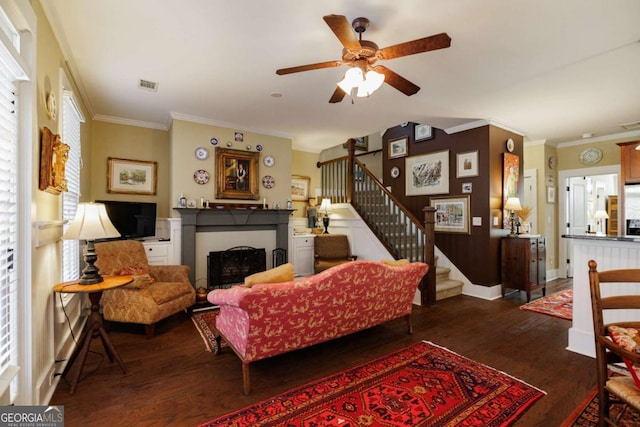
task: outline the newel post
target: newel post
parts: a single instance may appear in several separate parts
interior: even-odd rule
[[[420,285],[421,295],[421,304],[424,306],[433,306],[436,302],[436,277],[435,254],[434,250],[435,244],[435,213],[436,209],[430,206],[423,207],[424,217],[425,234],[424,257],[424,262],[430,266],[427,274],[423,279]]]
[[[354,192],[354,185],[355,181],[354,176],[355,152],[355,139],[351,138],[347,140],[348,158],[347,170],[346,195],[346,202],[351,204],[352,200],[352,196]]]

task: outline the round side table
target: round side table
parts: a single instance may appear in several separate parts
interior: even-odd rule
[[[100,313],[100,301],[103,291],[123,286],[133,281],[133,277],[129,276],[103,276],[103,282],[95,284],[85,285],[80,284],[78,280],[56,284],[53,288],[54,292],[63,293],[88,293],[91,304],[91,313],[86,323],[77,345],[65,368],[63,375],[70,383],[70,394],[74,393],[87,357],[92,339],[99,336],[103,344],[105,350],[111,362],[116,361],[125,375],[127,371],[124,363],[111,343],[103,324],[103,319]]]

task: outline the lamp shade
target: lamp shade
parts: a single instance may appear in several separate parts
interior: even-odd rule
[[[62,237],[63,239],[74,240],[93,240],[107,238],[119,237],[120,234],[110,221],[106,211],[105,205],[100,203],[79,203],[75,216],[69,227]]]
[[[364,79],[358,87],[357,97],[364,97],[368,96],[378,89],[384,83],[385,76],[370,69],[365,75]]]
[[[608,219],[609,217],[606,211],[604,210],[596,210],[594,217],[596,219]]]
[[[363,80],[363,75],[361,69],[357,67],[352,67],[345,73],[345,77],[337,84],[345,93],[350,94],[354,87],[358,87],[362,84]]]
[[[518,197],[509,197],[506,202],[504,206],[504,209],[511,210],[521,210],[522,208],[520,201]]]
[[[320,211],[325,211],[323,212],[328,213],[329,210],[331,210],[331,204],[330,199],[326,198],[325,197],[322,201],[320,208]]]

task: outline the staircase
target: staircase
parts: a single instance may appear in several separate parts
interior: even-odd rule
[[[350,203],[381,242],[396,259],[407,259],[412,262],[421,261],[432,266],[420,288],[422,294],[421,301],[422,305],[431,305],[440,300],[461,294],[463,282],[449,278],[450,268],[437,267],[437,260],[434,256],[434,209],[425,207],[423,220],[416,219],[408,210],[398,203],[393,194],[355,157],[353,145],[350,145],[348,156],[317,163],[321,170],[321,184],[323,197],[331,197],[333,203]]]
[[[441,300],[462,294],[463,282],[458,280],[450,279],[449,276],[451,269],[437,266],[438,257],[435,257],[436,263],[435,264],[436,272],[436,301]]]

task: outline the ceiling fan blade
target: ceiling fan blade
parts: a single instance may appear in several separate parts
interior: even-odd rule
[[[341,88],[337,86],[329,101],[329,103],[336,103],[341,102],[346,95],[346,94]]]
[[[418,92],[421,88],[401,76],[387,68],[381,65],[374,67],[370,67],[375,71],[384,74],[385,78],[384,82],[388,84],[406,95],[410,96]]]
[[[324,20],[334,33],[345,48],[351,50],[361,50],[361,45],[351,27],[351,26],[345,16],[341,15],[332,15],[323,16]]]
[[[387,47],[379,50],[378,54],[381,59],[392,59],[396,58],[450,47],[451,39],[446,33],[441,33],[436,35],[431,36]]]
[[[318,63],[280,69],[276,70],[276,74],[281,75],[313,70],[326,68],[337,67],[342,65],[342,61],[328,61],[326,62]]]

